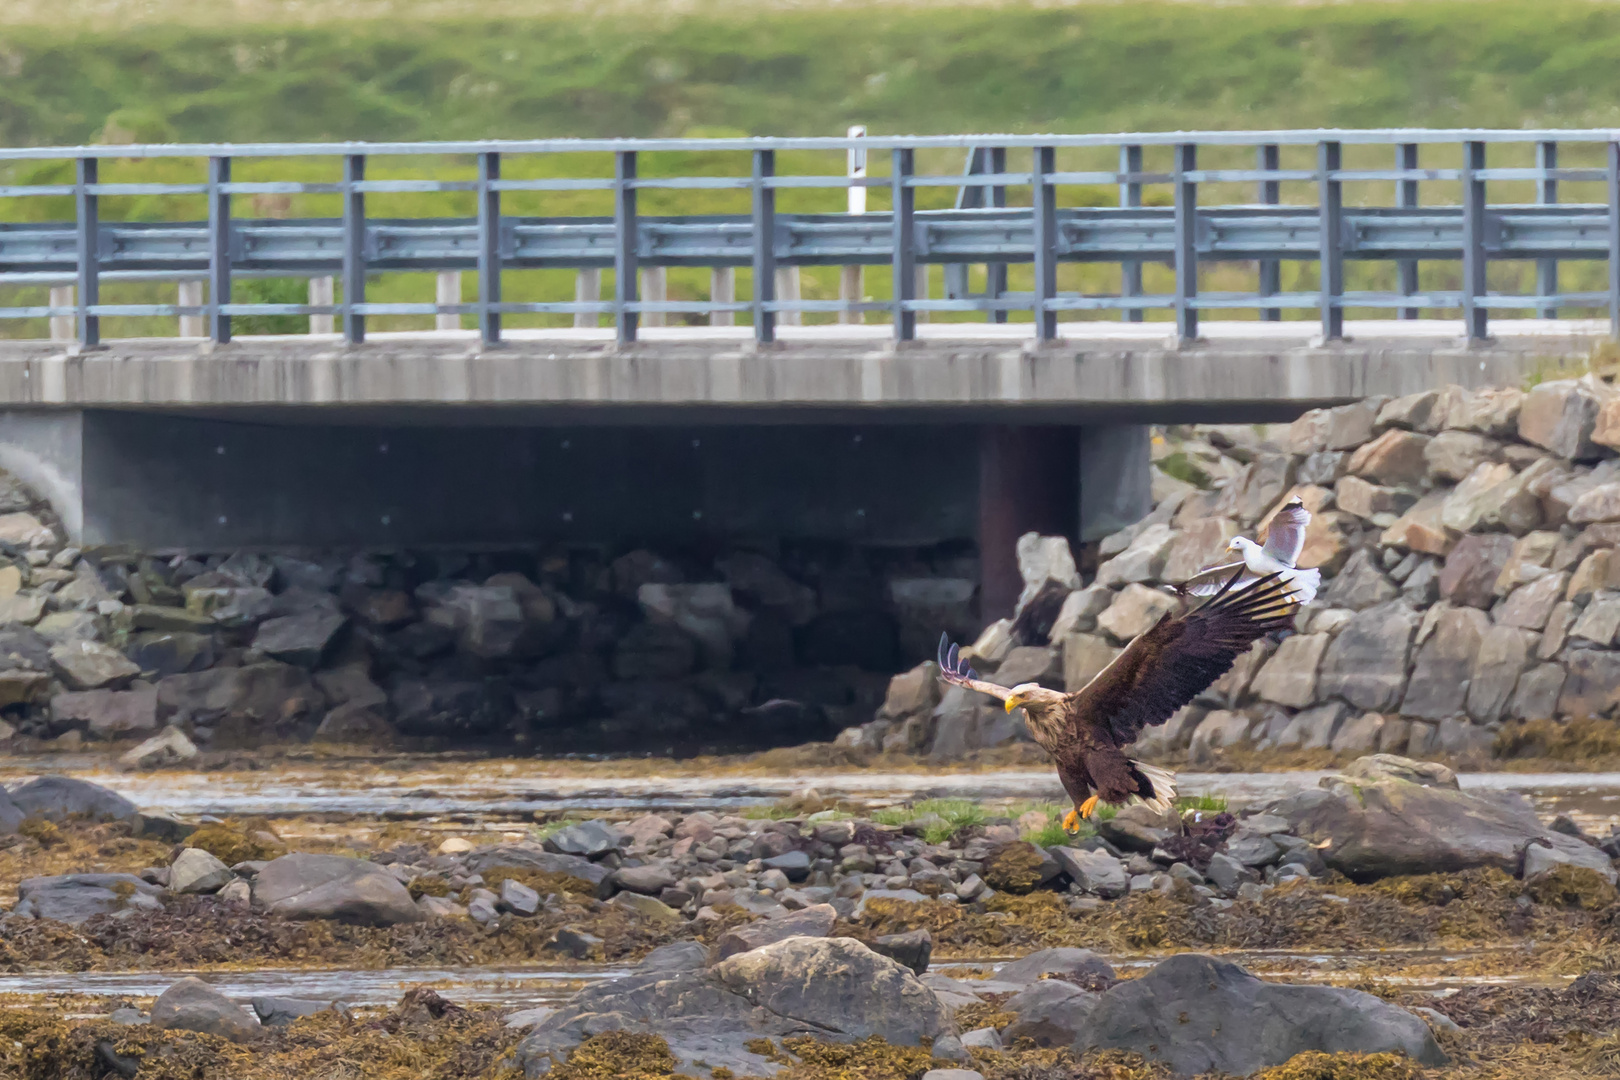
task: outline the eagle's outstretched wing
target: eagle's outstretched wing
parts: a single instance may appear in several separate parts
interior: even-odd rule
[[[1011,693],[1010,688],[982,680],[960,655],[959,646],[950,642],[947,634],[941,634],[937,662],[942,676],[946,682],[961,686],[993,697],[1004,702]]]
[[[1120,747],[1134,742],[1144,727],[1163,723],[1226,672],[1255,641],[1272,632],[1291,628],[1298,606],[1288,585],[1276,575],[1261,578],[1249,587],[1238,587],[1242,569],[1232,575],[1213,599],[1184,614],[1163,620],[1142,634],[1088,684],[1070,695],[1069,722],[1095,729]]]

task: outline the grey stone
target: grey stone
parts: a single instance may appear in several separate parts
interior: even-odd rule
[[[961,1044],[967,1048],[1000,1051],[1004,1045],[996,1028],[990,1027],[985,1027],[962,1033],[960,1037]]]
[[[1575,379],[1544,382],[1532,388],[1523,400],[1518,417],[1518,435],[1523,441],[1542,447],[1567,460],[1590,460],[1599,456],[1603,448],[1592,442],[1591,437],[1596,426],[1601,403],[1596,395]]]
[[[1026,986],[1048,977],[1080,983],[1103,986],[1113,983],[1116,971],[1103,958],[1089,949],[1062,947],[1037,950],[996,970],[996,981]]]
[[[690,971],[704,968],[709,965],[709,951],[702,943],[694,941],[684,941],[661,946],[650,951],[635,968],[636,973]]]
[[[979,1071],[968,1069],[956,1069],[931,1069],[922,1074],[921,1080],[984,1080],[983,1076]],[[935,1043],[936,1057],[941,1056],[937,1051],[939,1047]]]
[[[1017,1020],[1004,1029],[1005,1038],[1011,1042],[1028,1037],[1039,1047],[1068,1047],[1085,1028],[1100,997],[1099,993],[1089,992],[1069,983],[1056,980],[1040,980],[1007,1000],[1003,1008],[1017,1015]]]
[[[533,889],[509,877],[501,882],[499,897],[499,905],[504,909],[520,916],[533,916],[538,912],[541,901],[539,894]]]
[[[1515,718],[1525,720],[1550,719],[1556,714],[1558,702],[1566,676],[1565,667],[1556,663],[1542,663],[1520,674],[1508,713]]]
[[[1538,837],[1559,850],[1591,849],[1580,840],[1554,833],[1543,825],[1524,796],[1513,793],[1474,793],[1394,779],[1363,780],[1327,777],[1322,788],[1300,792],[1277,803],[1271,811],[1289,819],[1296,834],[1314,845],[1329,842],[1320,852],[1327,866],[1361,882],[1399,874],[1449,873],[1491,865],[1511,873],[1518,872],[1523,845]]]
[[[280,997],[261,996],[252,998],[250,1003],[260,1022],[267,1027],[285,1026],[300,1018],[330,1011],[346,1011],[339,1002]]]
[[[667,866],[660,863],[654,863],[638,867],[625,867],[613,872],[612,882],[619,889],[646,895],[658,895],[665,889],[673,887],[677,884],[677,879]]]
[[[1456,544],[1447,556],[1439,581],[1441,596],[1455,605],[1488,609],[1494,599],[1494,586],[1514,547],[1514,537],[1498,533],[1464,535]]]
[[[1189,748],[1189,760],[1194,763],[1203,763],[1212,759],[1214,749],[1239,745],[1248,738],[1251,721],[1245,714],[1233,711],[1217,710],[1209,713],[1200,721],[1191,738]]]
[[[820,904],[772,919],[753,922],[729,931],[720,937],[714,947],[714,959],[717,963],[729,957],[794,937],[823,938],[828,937],[839,915],[830,904]]]
[[[1468,680],[1480,651],[1481,640],[1491,623],[1484,612],[1473,608],[1447,607],[1430,611],[1437,613],[1432,634],[1419,650],[1411,679],[1399,711],[1406,716],[1438,720],[1454,716],[1462,712],[1468,689]]]
[[[1329,747],[1335,754],[1354,753],[1368,753],[1377,749],[1388,721],[1383,715],[1376,713],[1366,713],[1345,721],[1334,735]]]
[[[338,633],[347,622],[347,617],[338,612],[311,608],[297,613],[269,619],[260,624],[253,643],[255,649],[280,661],[308,669],[317,668]]]
[[[1557,710],[1560,714],[1578,718],[1610,716],[1620,704],[1620,654],[1600,650],[1581,649],[1569,651],[1565,666],[1567,674],[1559,696]]]
[[[877,936],[868,946],[881,955],[889,957],[921,976],[926,971],[931,960],[933,944],[932,936],[925,928],[900,933]]]
[[[1406,684],[1406,665],[1411,638],[1419,623],[1418,615],[1400,601],[1393,601],[1356,613],[1333,640],[1324,654],[1318,678],[1318,696],[1337,696],[1364,710],[1379,711],[1392,709],[1400,700]]]
[[[142,673],[140,668],[115,649],[95,641],[73,640],[50,647],[50,657],[56,673],[69,688],[76,690],[92,690],[100,688],[122,688]]]
[[[1095,584],[1112,587],[1156,580],[1163,570],[1175,532],[1168,524],[1157,523],[1149,526],[1136,536],[1122,552],[1098,567]]]
[[[1241,884],[1252,879],[1252,873],[1238,860],[1223,852],[1217,852],[1212,855],[1207,871],[1208,878],[1224,895],[1233,896]]]
[[[73,818],[104,822],[133,820],[138,814],[133,803],[107,788],[76,778],[57,775],[43,775],[9,790],[10,800],[24,816],[39,816],[58,822]]]
[[[1098,619],[1098,627],[1120,642],[1128,642],[1149,629],[1177,606],[1176,598],[1164,592],[1139,584],[1132,583],[1119,592],[1113,603]]]
[[[1363,992],[1341,988],[1279,984],[1262,981],[1236,965],[1194,954],[1183,954],[1166,959],[1141,978],[1121,983],[1103,994],[1073,1048],[1077,1053],[1092,1047],[1125,1049],[1165,1063],[1179,1076],[1218,1072],[1244,1076],[1281,1065],[1300,1052],[1355,1053],[1400,1052],[1422,1065],[1437,1066],[1447,1061],[1424,1021],[1405,1010]]]
[[[1570,637],[1586,641],[1602,647],[1611,646],[1620,632],[1620,595],[1607,590],[1595,594],[1570,629]]]
[[[995,677],[1002,685],[1014,686],[1032,682],[1054,689],[1064,689],[1062,649],[1044,646],[1019,646],[1009,650],[1003,662],[997,667]]]
[[[132,770],[155,769],[166,765],[183,763],[195,759],[200,752],[193,742],[178,727],[166,727],[164,731],[142,742],[120,756],[118,761],[121,768]]]
[[[1322,594],[1320,602],[1330,607],[1359,610],[1392,600],[1399,590],[1384,574],[1374,554],[1366,548],[1353,553],[1342,569],[1328,584]]]
[[[576,877],[594,888],[599,898],[606,898],[612,892],[611,869],[579,856],[555,854],[529,842],[480,848],[468,854],[465,860],[466,870],[470,873],[482,874],[494,868],[527,869]]]
[[[1125,895],[1128,890],[1128,879],[1119,860],[1105,852],[1061,846],[1047,849],[1066,875],[1083,890],[1110,899]]]
[[[1616,870],[1606,854],[1597,847],[1581,842],[1576,845],[1553,847],[1536,842],[1526,845],[1524,854],[1523,877],[1528,881],[1561,865],[1569,865],[1593,870],[1612,884],[1617,880]]]
[[[95,915],[108,914],[126,906],[144,907],[155,904],[160,907],[164,890],[133,875],[92,873],[29,878],[19,884],[17,909],[33,916],[78,925]],[[138,897],[145,902],[136,903]]]
[[[1099,835],[1120,850],[1149,852],[1170,837],[1180,832],[1180,820],[1173,810],[1162,814],[1142,804],[1133,804],[1120,809],[1114,818],[1098,822]]]
[[[1329,748],[1349,712],[1343,702],[1331,701],[1297,713],[1275,739],[1278,748],[1323,749]]]
[[[170,874],[169,889],[176,893],[214,893],[236,879],[229,867],[209,852],[196,848],[186,848],[174,859],[169,868]]]
[[[1318,667],[1330,641],[1328,634],[1296,634],[1286,639],[1255,677],[1251,689],[1261,698],[1282,705],[1301,708],[1315,701]]]
[[[559,929],[543,947],[543,951],[555,953],[577,960],[587,960],[599,957],[603,944],[602,939],[573,927],[564,927]]]
[[[1540,630],[1547,626],[1555,608],[1568,606],[1561,603],[1569,575],[1564,573],[1551,573],[1518,587],[1494,610],[1493,617],[1497,623],[1529,630]]]
[[[1521,673],[1531,661],[1537,637],[1533,632],[1509,626],[1493,625],[1484,630],[1470,674],[1466,703],[1468,714],[1484,724],[1498,720],[1505,712]]]
[[[1240,831],[1226,842],[1226,854],[1245,867],[1256,868],[1267,866],[1277,861],[1281,855],[1281,848],[1270,836]]]
[[[66,692],[55,695],[50,702],[53,721],[58,725],[83,724],[91,735],[103,739],[118,739],[155,731],[158,726],[156,687],[146,683],[136,683],[131,689],[122,691],[105,689]]]
[[[543,843],[546,850],[559,854],[575,855],[595,859],[625,846],[625,837],[613,824],[600,819],[593,819],[566,826],[546,838]]]
[[[321,918],[383,926],[421,921],[423,917],[405,887],[382,866],[367,861],[332,855],[294,853],[269,861],[253,880],[253,901],[256,908],[288,918],[300,919]]]
[[[260,1034],[261,1026],[257,1019],[201,979],[186,977],[173,984],[158,997],[152,1008],[149,1023],[155,1028],[189,1030],[219,1036],[235,1042],[249,1042]]]
[[[779,1066],[746,1048],[750,1040],[812,1034],[824,1039],[851,1040],[877,1035],[896,1045],[917,1045],[922,1039],[937,1040],[953,1032],[947,1009],[927,986],[904,967],[850,939],[791,938],[729,958],[704,971],[640,973],[583,990],[556,1014],[533,1029],[516,1048],[517,1060],[529,1077],[539,1076],[588,1035],[607,1030],[645,1031],[664,1037],[676,1059],[676,1070],[692,1074],[723,1065],[739,1075],[768,1076]]]
[[[766,869],[782,871],[791,882],[802,882],[809,876],[811,863],[808,853],[801,851],[788,851],[780,855],[772,856],[762,861]]]
[[[1474,433],[1458,431],[1447,431],[1436,435],[1423,450],[1430,475],[1438,479],[1455,483],[1464,479],[1481,464],[1494,460],[1502,445],[1496,441]]]

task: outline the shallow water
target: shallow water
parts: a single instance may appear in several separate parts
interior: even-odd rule
[[[305,969],[9,974],[0,976],[0,995],[42,996],[62,993],[131,1000],[150,999],[187,974],[200,974],[224,995],[245,1003],[257,995],[340,1001],[354,1007],[392,1007],[410,987],[428,985],[450,1001],[465,1004],[491,1004],[517,1009],[559,1004],[586,985],[622,977],[632,969],[622,965],[579,964],[566,966],[527,966],[472,968]],[[1487,950],[1455,952],[1392,950],[1342,953],[1259,950],[1222,955],[1269,978],[1300,983],[1342,982],[1347,975],[1403,988],[1444,993],[1472,985],[1539,985],[1549,981],[1519,976],[1451,974],[1426,975],[1385,974],[1380,967],[1460,965],[1491,953]],[[929,972],[962,977],[974,969],[998,969],[1013,957],[935,964]],[[1108,959],[1121,974],[1143,971],[1163,959],[1162,955],[1108,955]]]
[[[8,758],[0,770],[0,780],[10,781],[45,770],[79,776],[119,791],[140,807],[185,816],[334,814],[406,819],[453,818],[463,822],[528,820],[536,811],[585,813],[706,810],[724,811],[774,803],[808,787],[827,797],[877,806],[929,797],[962,797],[980,800],[1063,800],[1064,794],[1051,770],[1013,770],[942,774],[857,772],[818,774],[588,777],[548,775],[552,767],[542,760],[447,761],[429,758],[401,763],[336,765],[293,761],[273,762],[259,771],[120,773],[108,769],[105,757]],[[1589,831],[1605,834],[1620,821],[1620,773],[1469,773],[1459,776],[1464,789],[1526,793],[1545,817],[1567,811]],[[1317,784],[1325,771],[1266,773],[1180,773],[1181,792],[1224,796],[1236,807],[1263,803]]]

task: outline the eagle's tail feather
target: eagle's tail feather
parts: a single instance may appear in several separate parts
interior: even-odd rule
[[[1146,781],[1151,790],[1151,796],[1140,797],[1143,803],[1158,812],[1163,813],[1170,810],[1176,797],[1176,777],[1173,772],[1133,759],[1129,759],[1133,771]]]

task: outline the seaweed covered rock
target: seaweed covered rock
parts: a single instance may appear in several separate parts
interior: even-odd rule
[[[170,986],[153,1005],[150,1021],[153,1027],[189,1030],[223,1037],[238,1042],[250,1041],[261,1033],[261,1023],[238,1005],[198,977],[186,977]]]
[[[295,853],[272,860],[257,873],[251,891],[255,907],[290,918],[319,918],[383,926],[421,921],[423,917],[405,886],[384,868],[363,860],[331,855]]]
[[[1422,1018],[1367,993],[1343,988],[1266,983],[1237,965],[1192,953],[1166,959],[1144,977],[1122,983],[1102,994],[1074,1045],[1076,1053],[1093,1047],[1131,1050],[1168,1065],[1178,1077],[1214,1072],[1245,1076],[1279,1065],[1302,1052],[1357,1053],[1399,1052],[1424,1065],[1444,1065],[1447,1060]]]

